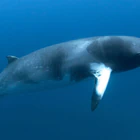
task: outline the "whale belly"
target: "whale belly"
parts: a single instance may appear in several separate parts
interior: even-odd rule
[[[12,83],[14,84],[9,85],[4,91],[2,94],[12,94],[17,93],[15,94],[20,93],[27,93],[25,92],[31,93],[36,92],[47,91],[49,90],[61,88],[66,86],[75,84],[76,82],[77,81],[72,81],[71,82],[70,77],[71,76],[67,75],[61,80],[44,80],[36,82],[29,82],[17,81]]]

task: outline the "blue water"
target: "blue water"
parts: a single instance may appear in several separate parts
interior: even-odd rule
[[[74,86],[52,91],[45,93],[18,95],[9,96],[0,98],[0,140],[80,140],[140,140],[140,78],[139,68],[129,72],[113,75],[111,77],[105,95],[99,106],[95,112],[90,112],[90,102],[93,83],[81,83]],[[111,0],[11,0],[0,0],[0,71],[7,65],[6,55],[14,55],[20,57],[42,47],[61,42],[80,38],[104,35],[128,35],[140,37],[140,0],[119,0],[115,1]]]

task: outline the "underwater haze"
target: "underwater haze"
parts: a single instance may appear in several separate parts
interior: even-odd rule
[[[93,83],[88,82],[84,82],[71,86],[46,92],[42,92],[33,94],[29,93],[25,94],[4,96],[0,97],[0,140],[92,140],[140,140],[140,68],[123,73],[115,74],[111,76],[107,89],[105,93],[104,97],[95,111],[91,112],[90,108]],[[97,36],[110,35],[123,35],[140,37],[140,0],[57,0],[0,0],[0,70],[2,71],[7,65],[6,55],[13,55],[20,57],[46,46],[75,39]]]

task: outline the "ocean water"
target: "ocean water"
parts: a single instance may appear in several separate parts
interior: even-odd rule
[[[90,111],[90,102],[92,91],[93,83],[87,82],[80,83],[76,85],[55,90],[46,93],[42,92],[34,94],[12,95],[0,98],[0,140],[80,140],[140,140],[140,72],[139,74],[140,68],[123,73],[117,74],[111,76],[106,92],[103,99],[97,109],[93,112]],[[7,64],[6,55],[13,55],[20,57],[33,51],[41,48],[50,45],[70,40],[94,36],[109,35],[123,35],[140,37],[140,0],[118,0],[116,1],[110,0],[32,0],[0,0],[0,70],[2,71]]]

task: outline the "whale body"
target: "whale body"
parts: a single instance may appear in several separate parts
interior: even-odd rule
[[[102,98],[106,89],[111,73],[128,71],[129,70],[136,68],[140,66],[140,38],[135,37],[123,36],[103,36],[99,37],[94,37],[75,40],[70,41],[50,46],[40,49],[20,58],[13,56],[9,55],[7,56],[8,64],[6,68],[1,72],[0,77],[0,95],[12,94],[25,92],[33,92],[46,91],[50,89],[54,89],[65,86],[73,84],[88,79],[93,79],[93,91],[91,99],[91,111],[95,110],[99,102]]]

